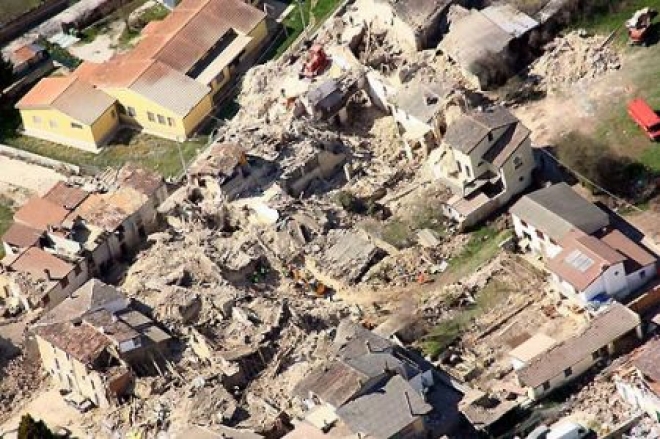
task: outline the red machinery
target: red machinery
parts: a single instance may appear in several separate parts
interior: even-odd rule
[[[318,44],[314,44],[309,51],[307,60],[304,65],[302,75],[310,78],[316,76],[324,70],[329,64],[330,60],[324,50],[322,45]]]
[[[632,45],[646,45],[649,32],[653,20],[657,14],[657,11],[647,7],[636,11],[632,18],[626,21],[625,25],[628,30],[629,42]]]
[[[631,101],[628,105],[628,112],[632,119],[644,130],[648,137],[652,140],[660,139],[660,118],[645,100],[638,98]]]

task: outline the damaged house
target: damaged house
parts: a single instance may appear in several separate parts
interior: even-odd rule
[[[582,375],[600,361],[620,352],[627,344],[628,340],[642,339],[641,321],[639,315],[619,303],[613,303],[605,309],[596,314],[588,323],[579,334],[561,343],[548,346],[547,350],[535,356],[516,370],[517,377],[519,384],[525,388],[530,399],[536,400]]]
[[[131,255],[157,227],[157,207],[167,198],[167,188],[161,176],[128,164],[118,170],[111,169],[90,180],[59,182],[44,195],[33,197],[14,214],[14,222],[1,239],[7,256],[2,260],[4,295],[20,297],[25,308],[42,307],[53,307],[92,276],[103,275],[109,272],[117,262]],[[17,282],[16,274],[21,274],[22,282]],[[34,282],[31,288],[27,281]]]
[[[452,0],[370,0],[363,5],[366,10],[372,11],[372,21],[379,27],[386,28],[401,45],[412,50],[421,50],[435,47],[443,34],[447,29],[447,14],[449,7],[455,2]]]
[[[437,47],[460,67],[465,78],[477,88],[486,89],[493,85],[504,83],[516,69],[519,63],[526,61],[521,54],[526,53],[523,49],[525,41],[531,30],[535,29],[539,25],[535,20],[508,4],[490,5],[482,10],[473,9],[462,14],[460,18],[451,23],[449,31]]]
[[[519,120],[503,107],[496,107],[486,111],[468,113],[449,125],[439,148],[431,152],[428,162],[434,176],[452,191],[453,195],[444,206],[444,214],[457,223],[463,229],[476,225],[530,185],[535,164],[531,148],[530,131]]]
[[[157,370],[155,363],[161,361],[168,348],[171,337],[146,316],[130,307],[127,298],[113,287],[92,279],[42,317],[31,329],[37,344],[43,366],[59,388],[69,391],[88,399],[98,407],[107,407],[118,402],[130,393],[135,374]]]
[[[607,213],[580,196],[567,183],[561,183],[534,192],[523,197],[510,209],[516,235],[522,248],[527,248],[545,258],[545,267],[551,275],[551,279],[561,294],[583,306],[589,304],[596,306],[611,299],[623,300],[656,276],[657,257],[611,225]]]
[[[347,161],[349,156],[346,147],[340,142],[318,142],[311,139],[287,145],[281,154],[279,162],[283,172],[278,183],[288,194],[294,197],[301,197],[304,193],[313,192],[313,184],[321,184],[325,181],[331,179]]]
[[[341,321],[334,341],[335,355],[326,364],[313,371],[297,385],[294,394],[306,408],[305,417],[286,438],[295,439],[314,437],[342,438],[349,437],[365,437],[378,439],[435,437],[448,433],[457,426],[460,417],[457,407],[462,395],[450,385],[450,381],[425,360],[358,325],[348,321]]]
[[[399,88],[390,100],[390,108],[403,139],[407,156],[412,161],[414,149],[422,149],[424,157],[428,156],[429,152],[436,147],[438,141],[441,137],[441,125],[444,121],[443,112],[452,90],[436,82],[425,82],[418,79],[405,84]]]
[[[260,186],[264,178],[276,170],[274,165],[258,157],[247,155],[242,147],[234,143],[214,143],[194,161],[188,172],[192,183],[204,194],[209,194],[211,199],[221,195],[225,196],[230,200],[249,193]]]

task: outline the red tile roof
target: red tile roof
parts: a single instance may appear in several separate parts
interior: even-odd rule
[[[64,182],[59,182],[49,190],[42,198],[55,204],[69,211],[74,209],[88,197],[89,193],[76,186],[72,186]]]
[[[65,277],[74,269],[73,265],[37,247],[31,247],[26,250],[11,260],[6,262],[10,270],[31,275],[35,280],[56,281]],[[46,272],[47,270],[50,274],[50,279]]]
[[[559,243],[563,250],[553,258],[548,261],[547,267],[561,278],[571,284],[579,291],[583,291],[597,279],[610,267],[618,263],[624,262],[627,258],[605,243],[597,238],[577,230],[573,230]]]
[[[36,244],[44,232],[37,229],[18,223],[13,223],[10,228],[6,231],[2,237],[2,241],[10,245],[22,248],[30,247]]]
[[[14,220],[19,223],[26,225],[39,230],[46,231],[49,226],[59,226],[68,214],[68,210],[53,202],[37,196],[29,199],[14,215]]]

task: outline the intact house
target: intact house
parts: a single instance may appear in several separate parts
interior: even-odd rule
[[[654,338],[631,354],[631,361],[612,374],[618,393],[624,401],[636,409],[642,410],[648,414],[651,419],[660,422],[660,367],[660,339]]]
[[[267,37],[266,14],[253,6],[240,0],[184,0],[164,20],[151,22],[142,32],[142,37],[138,45],[127,53],[116,56],[104,63],[85,62],[68,76],[46,78],[39,82],[16,106],[20,112],[25,134],[31,136],[97,153],[122,126],[132,127],[163,138],[181,140],[190,137],[213,109],[215,98],[233,78],[239,67],[251,62]]]
[[[334,343],[335,357],[328,360],[327,364],[312,372],[295,387],[294,394],[306,409],[305,417],[287,437],[315,437],[321,432],[332,438],[342,438],[352,435],[382,439],[397,438],[417,438],[447,434],[457,427],[460,417],[457,407],[462,394],[451,385],[450,380],[422,358],[354,323],[343,321],[338,328]]]
[[[525,53],[525,41],[531,30],[535,29],[539,25],[535,20],[508,4],[500,4],[487,7],[481,10],[472,9],[450,24],[449,31],[439,43],[438,48],[461,68],[464,77],[477,88],[486,89],[493,85],[504,83],[516,69],[519,63],[526,61],[521,55]]]
[[[615,302],[597,313],[584,329],[577,335],[563,342],[556,344],[549,344],[549,348],[544,353],[533,355],[531,359],[520,365],[516,371],[517,379],[520,385],[525,388],[530,399],[536,400],[580,376],[590,369],[600,361],[619,352],[632,340],[642,338],[641,320],[637,314],[623,305]]]
[[[153,370],[155,362],[161,361],[167,350],[171,337],[146,316],[131,308],[129,300],[113,287],[92,278],[73,294],[48,312],[32,326],[31,331],[39,351],[43,367],[58,387],[87,399],[99,407],[107,407],[117,403],[130,394],[135,374]]]
[[[447,29],[447,14],[449,7],[455,2],[452,0],[368,0],[362,7],[365,14],[372,13],[371,20],[378,27],[384,28],[405,48],[411,50],[422,50],[435,47],[443,34]]]
[[[156,209],[167,197],[167,189],[163,180],[159,175],[128,164],[118,170],[110,170],[89,181],[59,182],[44,195],[33,197],[14,214],[14,223],[2,237],[3,246],[7,256],[0,262],[2,266],[0,295],[7,297],[19,297],[26,309],[55,306],[92,276],[108,274],[116,263],[130,256],[146,240],[146,236],[156,229],[158,219]]]
[[[510,210],[516,235],[522,248],[527,248],[545,259],[545,267],[548,271],[554,284],[561,294],[582,305],[590,304],[595,306],[610,299],[623,300],[655,277],[657,257],[612,226],[608,214],[579,195],[564,182],[534,192],[521,198]]]
[[[235,143],[226,143],[216,142],[197,157],[188,170],[191,183],[199,189],[199,196],[214,198],[222,195],[231,200],[248,194],[260,186],[261,182],[276,171],[275,165],[257,156],[247,155],[242,147]]]
[[[486,111],[468,113],[449,125],[439,148],[431,152],[428,163],[433,176],[450,189],[454,195],[443,205],[443,213],[458,224],[461,230],[473,226],[504,205],[514,196],[520,193],[530,185],[535,164],[531,148],[530,131],[519,120],[503,107],[496,107]]]

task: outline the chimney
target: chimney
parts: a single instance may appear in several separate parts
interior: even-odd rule
[[[47,268],[44,268],[44,272],[46,276],[48,281],[52,281],[54,280],[52,276],[51,270]]]

